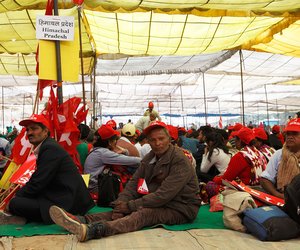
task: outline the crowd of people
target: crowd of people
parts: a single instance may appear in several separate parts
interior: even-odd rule
[[[76,235],[80,241],[103,237],[121,233],[136,231],[144,227],[159,224],[179,224],[191,222],[196,218],[200,206],[223,189],[223,180],[230,181],[235,180],[259,189],[278,197],[284,198],[284,188],[299,173],[300,145],[300,118],[290,119],[284,128],[274,124],[270,134],[262,127],[251,124],[247,126],[237,123],[224,129],[214,128],[208,125],[202,126],[197,130],[194,126],[188,129],[165,124],[154,109],[154,105],[151,101],[144,115],[136,124],[130,122],[118,129],[116,120],[110,120],[94,130],[82,123],[78,127],[80,134],[80,142],[77,146],[78,157],[84,173],[90,175],[89,184],[85,185],[71,157],[54,139],[50,138],[49,123],[42,115],[35,115],[18,123],[26,128],[28,138],[33,147],[33,152],[37,159],[36,170],[26,185],[19,189],[6,208],[5,212],[0,213],[0,224],[23,224],[29,221],[43,222],[47,224],[56,223]],[[98,192],[98,177],[104,169],[113,166],[122,166],[131,174],[131,178],[116,200],[111,203],[112,211],[98,214],[85,214],[89,209],[95,205],[94,200]],[[4,138],[0,145],[5,150],[7,144]],[[3,156],[9,157],[10,152],[4,150]]]

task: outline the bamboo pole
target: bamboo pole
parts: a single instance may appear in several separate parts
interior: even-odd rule
[[[82,91],[84,111],[86,110],[86,103],[85,90],[84,73],[84,66],[83,57],[82,40],[81,23],[81,12],[82,6],[80,5],[77,6],[78,16],[78,21],[79,33],[80,51],[81,69],[81,73],[82,87]],[[86,124],[86,119],[85,117],[84,124]]]
[[[61,55],[60,42],[59,40],[55,40],[55,44],[56,60],[57,79],[57,95],[59,104],[62,104],[63,102],[62,82],[62,77],[61,60]],[[58,9],[58,0],[54,0],[54,14],[55,16],[59,16]]]

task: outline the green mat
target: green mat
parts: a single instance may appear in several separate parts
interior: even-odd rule
[[[59,226],[55,225],[47,225],[35,223],[29,223],[22,226],[10,225],[4,225],[0,226],[0,236],[9,236],[18,237],[38,235],[47,235],[68,234],[68,232],[64,229]],[[171,225],[173,226],[166,225],[162,225],[165,229],[175,231],[179,231],[191,229],[225,229],[222,218],[223,212],[212,212],[214,213],[209,212],[209,205],[205,205],[200,208],[198,215],[196,219],[193,223],[178,225]],[[90,213],[104,212],[110,210],[110,208],[95,207],[88,212]]]

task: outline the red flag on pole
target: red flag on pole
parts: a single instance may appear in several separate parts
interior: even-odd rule
[[[12,157],[14,161],[17,165],[24,163],[28,156],[32,146],[29,141],[26,135],[26,128],[24,127],[14,141],[14,145],[12,149]]]
[[[219,123],[219,128],[222,129],[223,128],[222,117],[220,114]]]

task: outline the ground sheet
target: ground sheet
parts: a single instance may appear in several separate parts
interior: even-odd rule
[[[209,212],[209,205],[205,205],[200,208],[198,215],[196,219],[193,223],[178,225],[171,225],[173,226],[165,225],[158,225],[168,229],[166,230],[176,231],[194,229],[225,229],[222,218],[223,212]],[[68,234],[68,232],[62,228],[56,225],[46,225],[35,223],[29,223],[23,226],[9,225],[4,225],[0,226],[0,236],[9,236],[18,237],[38,235],[43,235]],[[96,206],[88,212],[93,213],[109,211],[109,208],[104,208]]]

